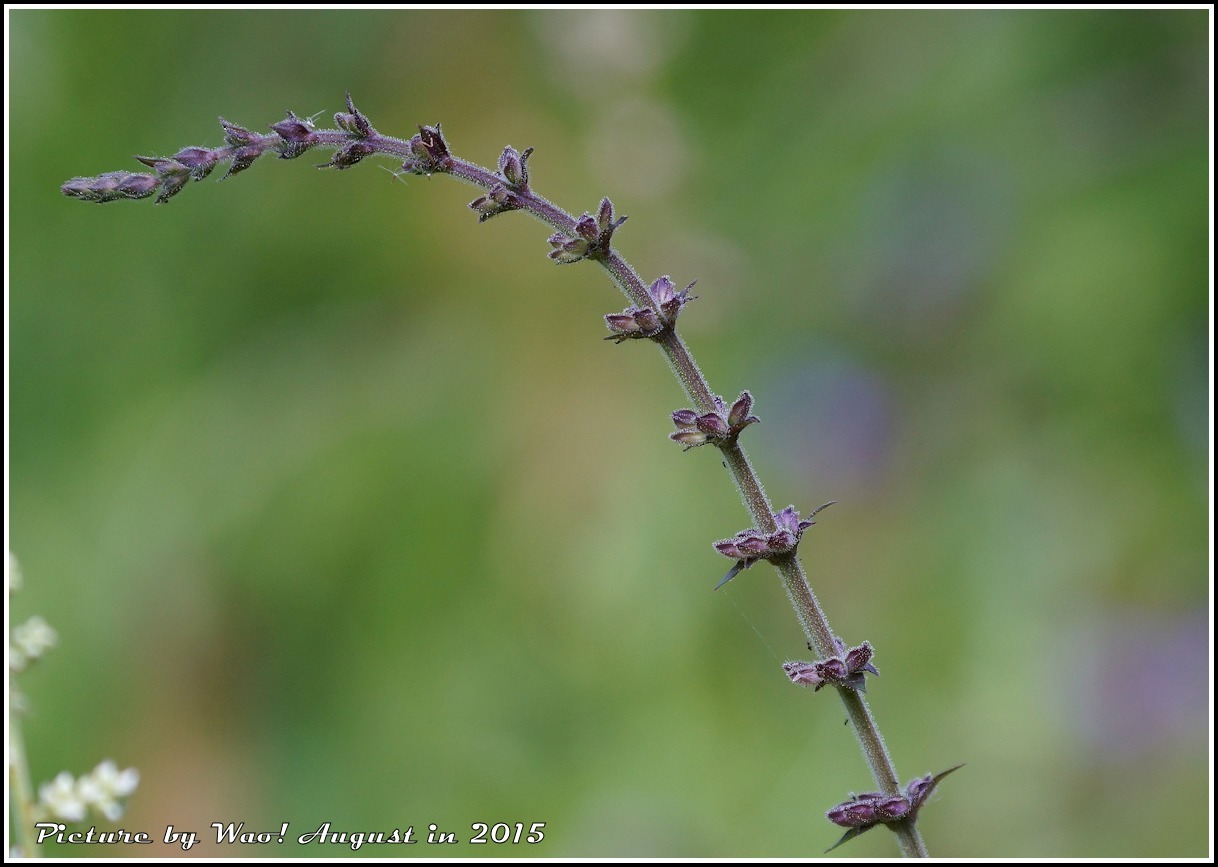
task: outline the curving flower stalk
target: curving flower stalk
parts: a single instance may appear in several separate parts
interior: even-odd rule
[[[903,798],[894,764],[861,692],[862,673],[878,673],[870,664],[871,646],[865,643],[848,652],[833,633],[795,553],[814,511],[802,522],[792,506],[775,512],[738,438],[744,428],[760,420],[751,414],[753,398],[747,390],[729,407],[713,392],[676,329],[678,313],[691,299],[692,283],[680,292],[667,275],[648,284],[613,246],[614,236],[627,217],[616,216],[612,202],[604,197],[595,211],[576,217],[533,192],[528,161],[534,150],[503,149],[496,172],[453,155],[439,125],[421,127],[409,140],[380,134],[347,94],[346,109],[333,115],[337,129],[322,130],[290,111],[266,133],[257,133],[220,118],[226,144],[217,148],[190,147],[164,158],[138,157],[152,173],[111,172],[95,177],[74,177],[60,187],[64,195],[98,203],[156,195],[156,202],[163,205],[193,180],[203,180],[219,162],[231,163],[224,179],[246,169],[266,153],[292,160],[314,148],[334,149],[329,161],[317,167],[344,170],[375,154],[399,158],[402,172],[421,175],[446,174],[483,190],[469,205],[481,222],[509,211],[522,211],[553,228],[548,257],[560,265],[589,260],[601,265],[631,304],[624,311],[604,317],[614,342],[647,338],[658,346],[693,406],[672,413],[677,430],[669,436],[688,449],[709,444],[718,448],[755,526],[715,545],[718,551],[738,561],[721,585],[761,558],[772,563],[819,663],[799,663],[810,667],[796,683],[835,687],[883,798]],[[901,821],[889,822],[906,857],[928,855],[914,821],[915,811],[906,811]]]

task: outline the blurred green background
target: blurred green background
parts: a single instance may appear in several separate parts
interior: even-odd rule
[[[140,166],[129,157],[222,143],[216,115],[259,129],[291,110],[328,122],[348,88],[379,130],[400,136],[441,121],[455,153],[492,166],[504,145],[532,146],[535,188],[576,214],[608,195],[629,216],[618,246],[645,276],[700,281],[681,326],[712,385],[729,399],[749,387],[763,421],[745,439],[776,506],[840,501],[806,537],[802,559],[837,632],[878,647],[871,702],[904,779],[967,762],[942,788],[920,824],[938,856],[1205,856],[1208,847],[1208,11],[1029,12],[160,12],[10,12],[10,543],[27,577],[12,616],[44,615],[60,632],[60,647],[19,681],[31,704],[26,739],[35,782],[111,757],[143,775],[121,827],[206,831],[214,820],[297,834],[326,821],[348,832],[434,824],[468,838],[470,822],[547,822],[543,846],[365,847],[359,856],[817,856],[839,836],[822,812],[871,781],[835,696],[791,687],[778,663],[809,655],[774,575],[764,564],[712,594],[728,564],[709,544],[749,524],[712,449],[684,453],[665,438],[684,396],[650,345],[605,343],[602,316],[626,305],[597,267],[548,263],[547,228],[517,214],[476,225],[469,188],[442,178],[396,180],[370,162],[341,173],[266,159],[235,179],[194,184],[172,201],[85,205],[57,194],[66,178]],[[191,853],[216,856],[343,856],[344,847],[207,845]],[[893,856],[896,842],[881,829],[834,852],[844,857]],[[157,845],[121,855],[175,854]]]

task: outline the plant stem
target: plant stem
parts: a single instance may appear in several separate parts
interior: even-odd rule
[[[578,241],[577,218],[531,190],[524,164],[532,150],[520,154],[508,148],[500,161],[501,174],[451,155],[438,127],[420,127],[420,135],[408,140],[380,135],[347,97],[348,112],[334,115],[342,130],[315,130],[290,112],[286,120],[272,127],[277,133],[257,134],[223,121],[229,146],[217,149],[185,149],[173,158],[139,158],[157,171],[157,177],[118,172],[96,178],[76,178],[62,186],[63,193],[94,201],[109,201],[119,196],[138,198],[153,194],[156,184],[164,184],[158,202],[166,201],[186,183],[187,173],[198,181],[219,161],[233,159],[233,170],[243,170],[266,150],[291,158],[314,146],[339,149],[330,165],[341,170],[374,153],[403,158],[403,170],[419,174],[447,174],[489,193],[472,204],[483,219],[508,210],[522,210],[583,246],[562,263],[586,257],[599,263],[635,307],[663,313],[641,276],[611,245],[612,234],[622,220],[612,222],[612,204],[603,201],[599,237],[585,233]],[[841,649],[793,551],[768,557],[778,572],[785,591],[810,645],[824,660],[836,656]],[[901,795],[898,777],[879,730],[859,690],[835,685],[879,789],[888,796]],[[676,334],[675,318],[662,329],[645,334],[659,346],[684,391],[700,413],[714,413],[722,408],[682,339]],[[769,535],[777,530],[773,507],[735,434],[716,442],[756,528]],[[926,848],[912,819],[890,823],[906,857],[927,857]],[[551,239],[556,254],[567,252],[561,236]]]
[[[35,799],[29,771],[20,719],[24,697],[15,691],[9,695],[9,782],[12,801],[13,820],[17,826],[17,837],[22,858],[40,858],[41,854],[34,831],[35,820],[34,811]]]
[[[809,585],[802,566],[792,554],[774,561],[789,600],[808,639],[821,657],[828,658],[838,653],[829,623]],[[878,727],[862,695],[854,689],[836,687],[877,785],[886,795],[900,794],[899,778]],[[726,465],[757,528],[770,533],[776,529],[772,506],[759,479],[742,447],[736,442],[720,446]],[[655,340],[687,395],[700,412],[715,410],[713,393],[684,342],[673,330],[667,330]],[[640,306],[653,306],[644,282],[635,269],[616,252],[610,252],[600,263],[631,302]],[[520,195],[525,204],[520,208],[547,224],[568,232],[574,230],[575,218],[543,199],[544,207],[533,208],[534,193],[527,192]],[[908,822],[893,826],[904,857],[928,857],[928,852],[915,823]],[[499,180],[493,173],[459,160],[461,167],[459,178],[488,189]]]

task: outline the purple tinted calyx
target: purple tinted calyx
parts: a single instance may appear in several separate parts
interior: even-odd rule
[[[767,533],[752,527],[742,531],[731,538],[718,541],[712,544],[720,554],[738,560],[736,566],[717,586],[721,586],[741,571],[748,568],[758,559],[771,559],[792,554],[797,548],[804,532],[813,522],[799,520],[798,512],[791,505],[773,515],[777,530]],[[692,410],[681,410],[673,413],[674,423],[681,429],[669,436],[679,442],[691,433],[702,434],[702,441],[689,444],[687,448],[715,440],[706,431],[705,416],[695,416]],[[729,435],[735,436],[729,428]]]
[[[826,816],[831,822],[849,830],[828,851],[880,824],[892,824],[915,820],[919,811],[939,781],[964,765],[958,765],[938,774],[929,774],[911,781],[902,793],[888,794],[873,792],[851,795],[850,799],[837,805],[826,811]]]
[[[838,655],[810,663],[794,661],[785,663],[783,667],[789,678],[798,685],[810,686],[816,691],[827,685],[842,687],[862,692],[866,689],[865,674],[879,675],[878,670],[870,662],[874,652],[872,646],[866,641],[847,651],[843,642],[834,637],[839,650]]]

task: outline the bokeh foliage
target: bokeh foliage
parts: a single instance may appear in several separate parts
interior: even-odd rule
[[[744,436],[777,507],[840,500],[805,537],[804,561],[837,631],[878,647],[871,702],[905,778],[965,762],[923,814],[930,851],[940,856],[1204,856],[1207,843],[1207,421],[1207,11],[386,12],[10,11],[10,534],[28,580],[14,611],[43,613],[61,633],[61,648],[22,681],[34,709],[26,728],[35,778],[86,770],[106,755],[143,773],[125,828],[208,830],[214,820],[297,834],[324,821],[354,832],[434,823],[463,835],[472,821],[548,822],[544,847],[364,849],[360,855],[812,856],[836,839],[822,811],[871,782],[833,696],[791,688],[778,663],[807,655],[776,581],[764,565],[711,594],[727,564],[709,546],[748,523],[711,449],[683,454],[667,440],[668,412],[686,404],[654,349],[602,342],[602,315],[625,305],[596,267],[547,263],[546,228],[516,214],[475,226],[468,189],[443,178],[398,180],[368,164],[340,174],[267,159],[225,183],[193,184],[172,202],[84,206],[55,192],[68,177],[139,166],[128,157],[221,142],[216,114],[251,127],[340,106],[347,88],[381,131],[408,136],[418,123],[442,122],[456,153],[491,165],[504,145],[534,146],[534,187],[576,213],[608,194],[630,218],[617,240],[646,278],[700,279],[682,327],[713,386],[730,398],[750,387],[763,422]],[[342,855],[341,847],[208,847],[203,855]],[[890,856],[895,843],[878,830],[834,854]]]

